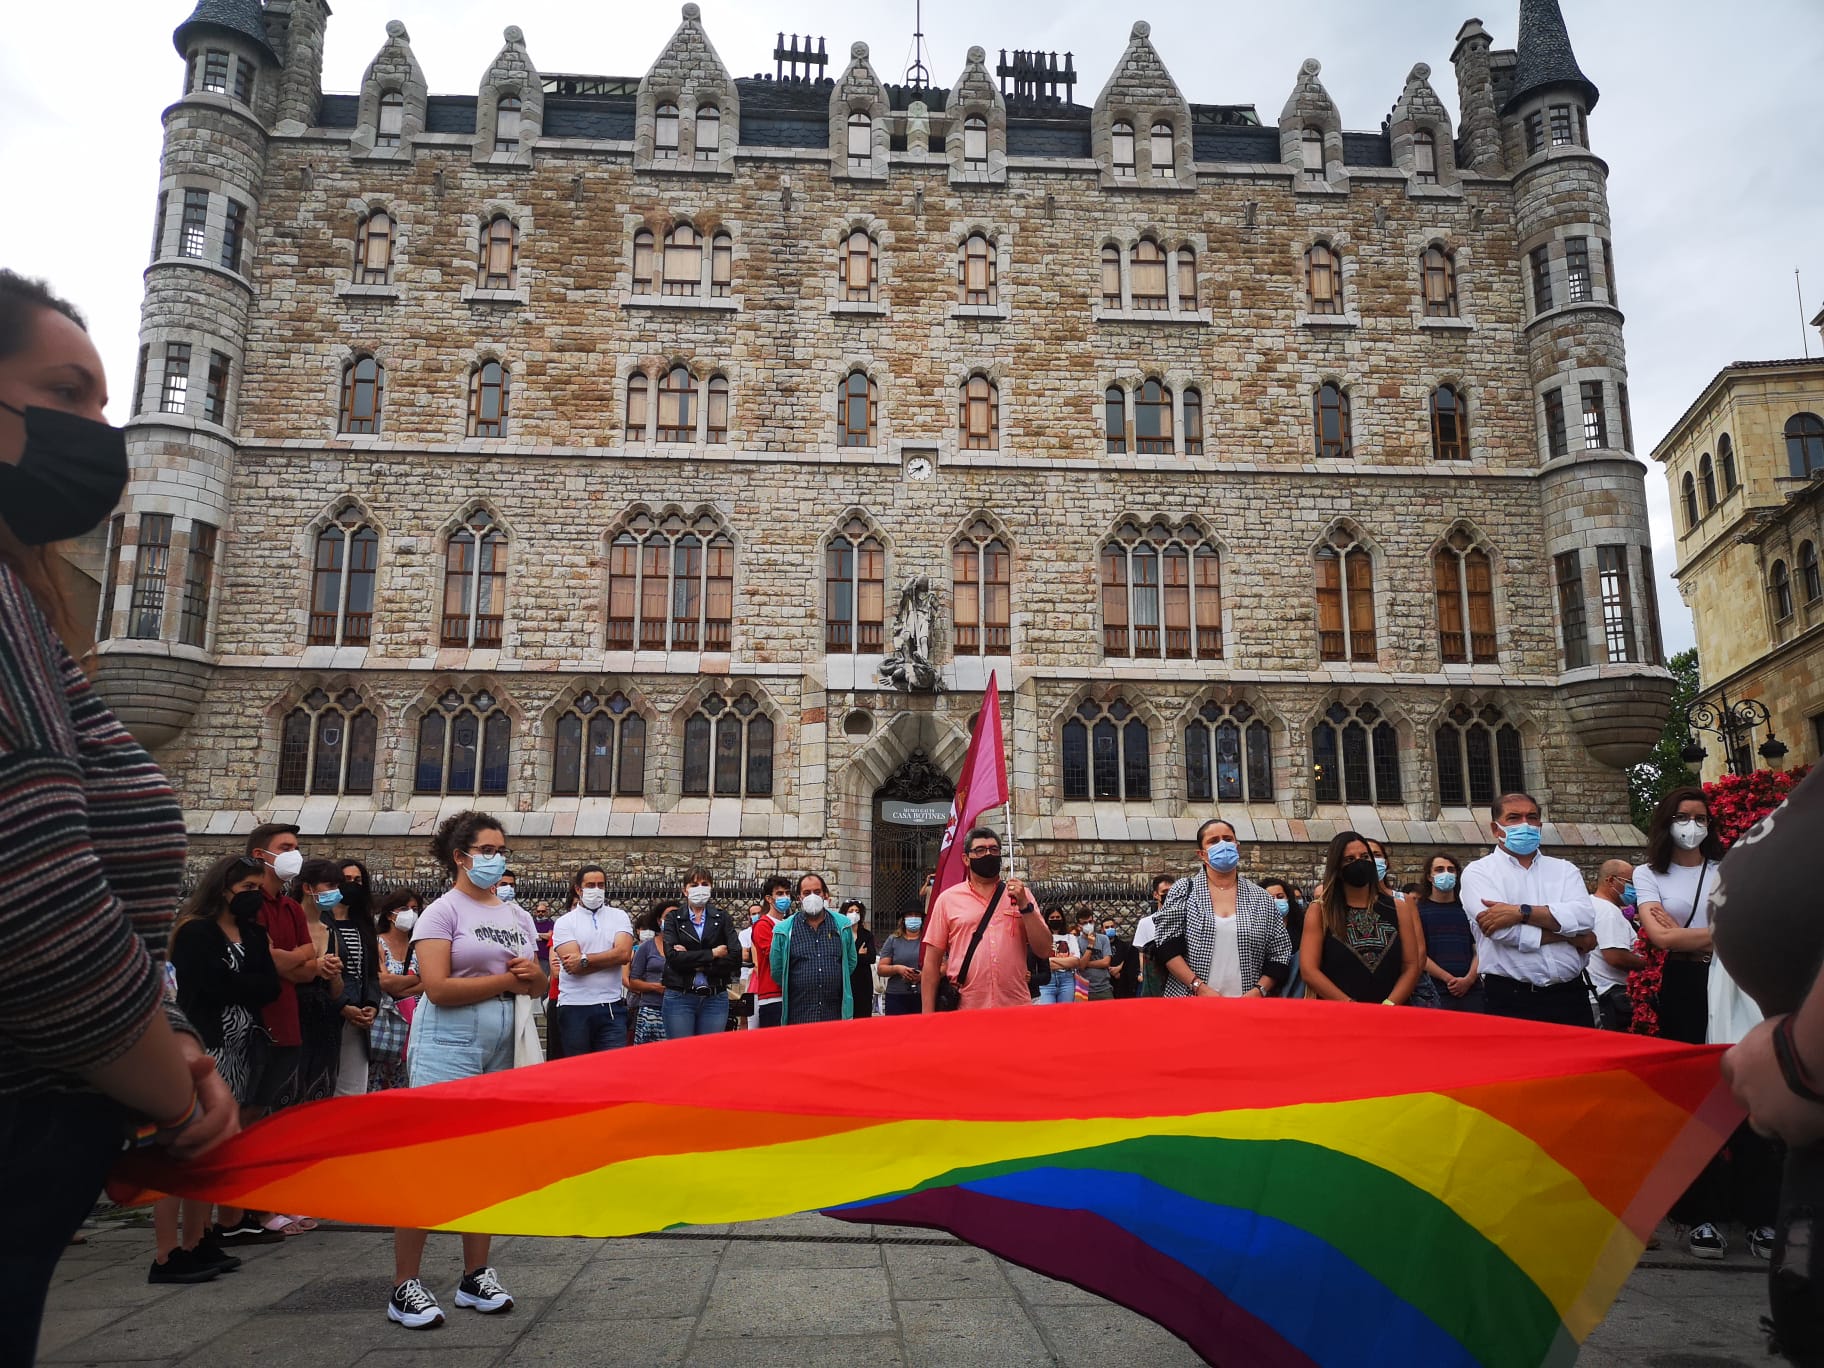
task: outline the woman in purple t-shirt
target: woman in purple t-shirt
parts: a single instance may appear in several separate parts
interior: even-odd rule
[[[485,813],[470,810],[445,819],[432,839],[432,852],[453,878],[453,888],[426,908],[413,927],[412,941],[422,985],[422,999],[415,1013],[407,1051],[409,1086],[424,1086],[509,1069],[514,1065],[514,1000],[518,995],[543,996],[548,981],[536,958],[537,932],[529,912],[496,896],[495,887],[506,868],[507,848],[501,824]],[[418,1330],[442,1323],[444,1313],[418,1276],[428,1232],[417,1228],[395,1230],[395,1289],[386,1309],[389,1319]],[[487,1313],[510,1311],[514,1303],[487,1262],[491,1236],[465,1233],[462,1237],[464,1274],[455,1295],[456,1305]]]

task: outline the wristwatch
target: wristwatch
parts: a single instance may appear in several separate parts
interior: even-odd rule
[[[1519,909],[1520,921],[1524,924],[1530,924],[1533,916],[1533,908],[1531,905],[1521,904]]]
[[[1190,988],[1193,994],[1203,987],[1207,986],[1204,981],[1199,978],[1194,977],[1191,983]]]
[[[584,953],[580,956],[579,965],[579,969],[584,970],[588,969],[590,960],[588,953]]]

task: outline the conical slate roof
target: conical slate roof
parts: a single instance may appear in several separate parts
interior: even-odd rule
[[[1553,87],[1573,87],[1579,89],[1585,98],[1586,108],[1594,109],[1599,95],[1598,89],[1581,70],[1575,57],[1558,0],[1521,0],[1513,91],[1503,112],[1511,111],[1529,96]]]
[[[261,51],[276,64],[278,59],[266,35],[261,0],[198,0],[195,12],[174,31],[174,41],[180,55],[186,54],[192,32],[200,28],[224,31],[252,40]]]

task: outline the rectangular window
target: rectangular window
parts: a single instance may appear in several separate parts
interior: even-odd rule
[[[1544,147],[1544,117],[1542,112],[1535,111],[1526,117],[1524,124],[1526,152],[1530,156],[1542,151]]]
[[[218,529],[206,523],[194,522],[191,531],[191,542],[187,561],[180,626],[180,642],[200,648],[205,647]]]
[[[205,256],[209,194],[205,189],[185,189],[180,233],[180,255],[199,259]]]
[[[230,69],[230,53],[223,51],[209,50],[205,55],[202,84],[202,90],[227,95]]]
[[[206,386],[204,416],[207,421],[225,426],[226,400],[229,382],[231,362],[228,356],[219,352],[212,352]]]
[[[1568,436],[1562,389],[1555,388],[1545,392],[1544,399],[1549,458],[1556,459],[1568,455]]]
[[[98,642],[111,638],[116,593],[118,589],[121,546],[124,535],[125,515],[115,515],[108,523],[103,577],[95,632]]]
[[[136,368],[133,394],[131,398],[130,409],[131,416],[137,416],[143,411],[145,388],[149,363],[149,346],[143,344],[139,350],[138,360]]]
[[[1585,449],[1605,448],[1609,445],[1604,404],[1604,384],[1600,381],[1587,381],[1580,384],[1580,390],[1583,442]]]
[[[1551,145],[1555,147],[1574,145],[1575,136],[1571,105],[1552,105],[1550,111]]]
[[[1550,269],[1549,246],[1541,244],[1529,254],[1532,276],[1535,313],[1542,313],[1551,309],[1555,304]]]
[[[1559,553],[1554,560],[1565,669],[1570,670],[1586,667],[1589,663],[1588,629],[1579,551]]]
[[[1609,239],[1601,239],[1601,248],[1604,274],[1609,304],[1618,306],[1618,293],[1612,255],[1612,247]]]
[[[191,354],[190,344],[171,343],[166,346],[160,404],[160,413],[179,414],[186,412]]]
[[[1649,663],[1656,666],[1664,664],[1663,641],[1657,595],[1657,585],[1652,548],[1644,545],[1641,550],[1643,575],[1645,588],[1644,599],[1647,612]]]
[[[152,258],[155,262],[163,254],[163,244],[169,201],[169,192],[161,191],[158,196],[155,217],[155,227]]]
[[[243,57],[237,58],[236,65],[234,98],[244,104],[252,104],[255,82],[255,68],[252,62]]]
[[[1624,449],[1631,452],[1635,449],[1632,432],[1630,403],[1627,384],[1623,382],[1618,385],[1618,399]]]
[[[241,272],[243,245],[246,224],[247,206],[228,198],[226,204],[221,259],[221,263],[224,268],[237,273]]]
[[[1587,237],[1578,236],[1565,239],[1567,294],[1570,303],[1588,302],[1593,296],[1592,281]]]
[[[1636,661],[1636,641],[1629,571],[1627,561],[1629,548],[1624,543],[1598,546],[1599,587],[1605,643],[1610,663],[1631,663]]]
[[[128,622],[130,638],[157,639],[161,636],[169,569],[169,559],[173,517],[166,514],[143,514],[140,518],[133,588]]]

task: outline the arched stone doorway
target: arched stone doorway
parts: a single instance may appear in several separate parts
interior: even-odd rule
[[[953,794],[953,782],[921,748],[914,751],[875,792],[873,805],[870,922],[877,935],[888,934],[900,916],[916,908],[923,877],[935,870]]]

